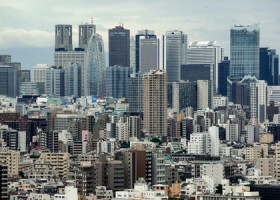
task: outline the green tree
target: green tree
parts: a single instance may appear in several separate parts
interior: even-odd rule
[[[222,194],[223,190],[223,188],[221,184],[219,184],[216,188],[216,193],[218,194]]]

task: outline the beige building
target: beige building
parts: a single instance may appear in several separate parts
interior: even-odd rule
[[[8,169],[8,177],[13,177],[18,176],[19,172],[19,164],[20,152],[10,151],[6,151],[8,152],[0,152],[0,162],[5,163],[7,165]]]
[[[55,171],[51,173],[56,176],[57,176],[61,179],[65,179],[64,180],[68,178],[69,166],[69,154],[67,153],[43,153],[39,156],[41,157],[36,161],[38,165],[39,164],[40,164],[45,168],[49,165],[48,169],[48,173],[53,170]],[[52,170],[50,170],[51,168]]]
[[[276,142],[275,151],[275,158],[274,162],[275,166],[274,164],[275,173],[275,177],[277,181],[280,181],[280,142],[278,142],[277,144]]]
[[[274,159],[272,158],[258,158],[256,162],[256,168],[260,169],[262,173],[263,176],[274,176]]]
[[[260,139],[260,143],[264,144],[268,144],[274,142],[274,138],[273,134],[268,133],[266,134],[261,135]]]
[[[261,154],[261,147],[257,146],[259,147],[249,147],[245,148],[245,160],[250,161],[256,161],[257,159],[262,157]]]
[[[143,107],[144,113],[143,111],[144,117],[143,124],[144,130],[148,135],[155,136],[167,136],[167,75],[161,70],[152,70],[148,73],[143,75]]]

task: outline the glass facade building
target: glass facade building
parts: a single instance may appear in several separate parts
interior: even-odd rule
[[[212,80],[214,79],[213,72],[214,64],[187,64],[185,65],[181,65],[181,80],[195,81],[200,80]]]
[[[228,57],[225,57],[223,61],[221,61],[218,65],[218,93],[222,95],[223,96],[227,96],[227,77],[229,76],[230,60],[229,62]]]
[[[256,76],[256,78],[259,78],[259,47],[260,33],[258,24],[254,24],[247,26],[235,26],[231,28],[230,33],[230,60],[231,58],[230,67],[230,77],[243,77],[246,75]]]

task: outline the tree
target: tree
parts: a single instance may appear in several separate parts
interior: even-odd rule
[[[159,138],[153,138],[152,137],[151,142],[157,143],[160,143],[161,142]]]
[[[221,184],[219,184],[216,188],[216,194],[222,194],[223,190],[223,188]]]
[[[24,178],[24,172],[23,171],[19,171],[19,176],[22,178]]]
[[[121,148],[130,148],[130,142],[124,141],[121,143]]]

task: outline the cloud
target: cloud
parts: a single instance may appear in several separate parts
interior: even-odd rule
[[[50,47],[54,46],[54,33],[52,32],[43,31],[39,30],[34,30],[14,29],[6,29],[1,31],[0,32],[0,45],[1,49],[10,48],[19,48],[34,47],[38,48],[39,47]]]

